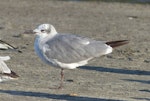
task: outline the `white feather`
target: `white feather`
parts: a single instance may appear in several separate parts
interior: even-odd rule
[[[8,56],[4,57],[0,57],[0,73],[11,73],[11,71],[8,67],[4,61],[9,60],[11,58]]]
[[[75,63],[68,63],[70,64],[60,62],[55,59],[54,60],[61,68],[72,69],[74,69],[80,66],[86,65],[91,58],[90,58],[86,60],[85,60]]]
[[[107,45],[108,47],[105,53],[106,54],[108,54],[112,52],[113,50],[113,48],[112,47]]]

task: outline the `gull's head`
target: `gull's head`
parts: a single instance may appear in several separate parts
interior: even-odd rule
[[[35,29],[33,31],[37,36],[44,37],[51,35],[52,35],[52,36],[57,34],[57,32],[53,26],[54,25],[48,24],[42,24],[40,25]]]

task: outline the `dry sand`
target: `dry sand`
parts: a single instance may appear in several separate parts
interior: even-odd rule
[[[17,72],[20,76],[19,80],[5,82],[0,84],[0,101],[59,101],[57,100],[66,101],[139,101],[150,101],[150,4],[136,4],[128,3],[108,2],[110,3],[102,2],[83,2],[61,1],[39,0],[0,0],[0,38],[17,47],[23,52],[19,53],[10,51],[0,51],[0,56],[10,55],[12,59],[7,62],[8,66],[13,70]],[[65,70],[65,82],[63,90],[50,89],[48,88],[58,86],[59,84],[60,75],[59,74],[60,70],[45,64],[38,58],[34,51],[33,47],[34,39],[35,35],[21,35],[26,31],[33,29],[43,23],[49,23],[53,24],[56,28],[58,32],[79,34],[85,36],[99,40],[115,40],[126,39],[130,40],[130,44],[115,49],[113,53],[109,55],[97,58],[89,63],[89,65],[73,70]]]

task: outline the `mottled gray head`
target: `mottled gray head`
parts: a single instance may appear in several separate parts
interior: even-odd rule
[[[40,25],[34,30],[33,31],[35,34],[41,37],[45,37],[49,35],[52,35],[57,34],[57,33],[54,27],[52,26],[54,25],[48,24],[42,24]]]

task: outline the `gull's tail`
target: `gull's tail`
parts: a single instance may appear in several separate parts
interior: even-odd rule
[[[14,80],[18,79],[19,76],[14,72],[12,70],[11,73],[0,73],[0,82],[9,81],[9,80],[13,80],[16,79]]]
[[[8,50],[6,49],[11,50],[13,50],[18,52],[21,53],[21,51],[17,48],[4,41],[0,40],[0,50]]]
[[[12,79],[18,78],[19,76],[13,71],[10,72],[12,73],[3,73],[3,76],[7,76],[11,78]]]
[[[127,40],[119,40],[117,41],[113,41],[107,42],[105,43],[113,48],[124,45],[130,42]]]
[[[10,71],[10,73],[0,73],[0,83],[5,81],[14,80],[18,79],[19,76],[13,71]]]
[[[10,57],[9,56],[5,56],[1,57],[0,55],[0,82],[7,81],[13,79],[17,79],[19,77],[14,71],[10,70],[4,61],[6,61],[10,59]]]

